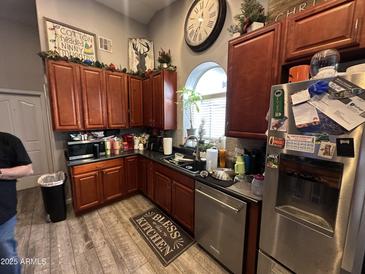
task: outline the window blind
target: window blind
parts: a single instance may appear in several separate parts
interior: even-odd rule
[[[204,118],[205,124],[204,126],[205,132],[204,138],[218,138],[225,135],[225,124],[226,102],[226,94],[224,93],[217,97],[212,98],[208,96],[203,96],[203,99],[200,105],[200,112],[197,112],[194,108],[193,115],[194,127],[198,129],[202,121]]]

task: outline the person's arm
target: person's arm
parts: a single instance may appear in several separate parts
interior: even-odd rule
[[[0,169],[0,180],[12,180],[27,176],[32,175],[33,173],[32,163],[27,165],[23,165],[10,168],[6,168]]]

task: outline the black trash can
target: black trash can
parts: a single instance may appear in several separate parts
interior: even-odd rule
[[[47,221],[56,222],[62,221],[66,219],[66,211],[65,192],[65,188],[66,174],[63,172],[58,172],[54,174],[49,174],[43,175],[38,179],[38,183],[41,187],[42,194],[45,210],[47,214]]]

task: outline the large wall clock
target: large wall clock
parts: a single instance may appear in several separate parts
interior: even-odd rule
[[[184,31],[185,40],[187,44],[193,51],[200,52],[205,50],[211,46],[218,37],[221,31],[225,21],[226,15],[226,0],[195,0],[189,10],[185,20]]]

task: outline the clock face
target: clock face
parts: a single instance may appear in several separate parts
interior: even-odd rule
[[[225,0],[196,0],[192,5],[189,11],[185,21],[185,40],[189,47],[196,51],[201,51],[207,48],[215,41],[219,34],[223,26],[225,19],[226,9],[226,5]]]

